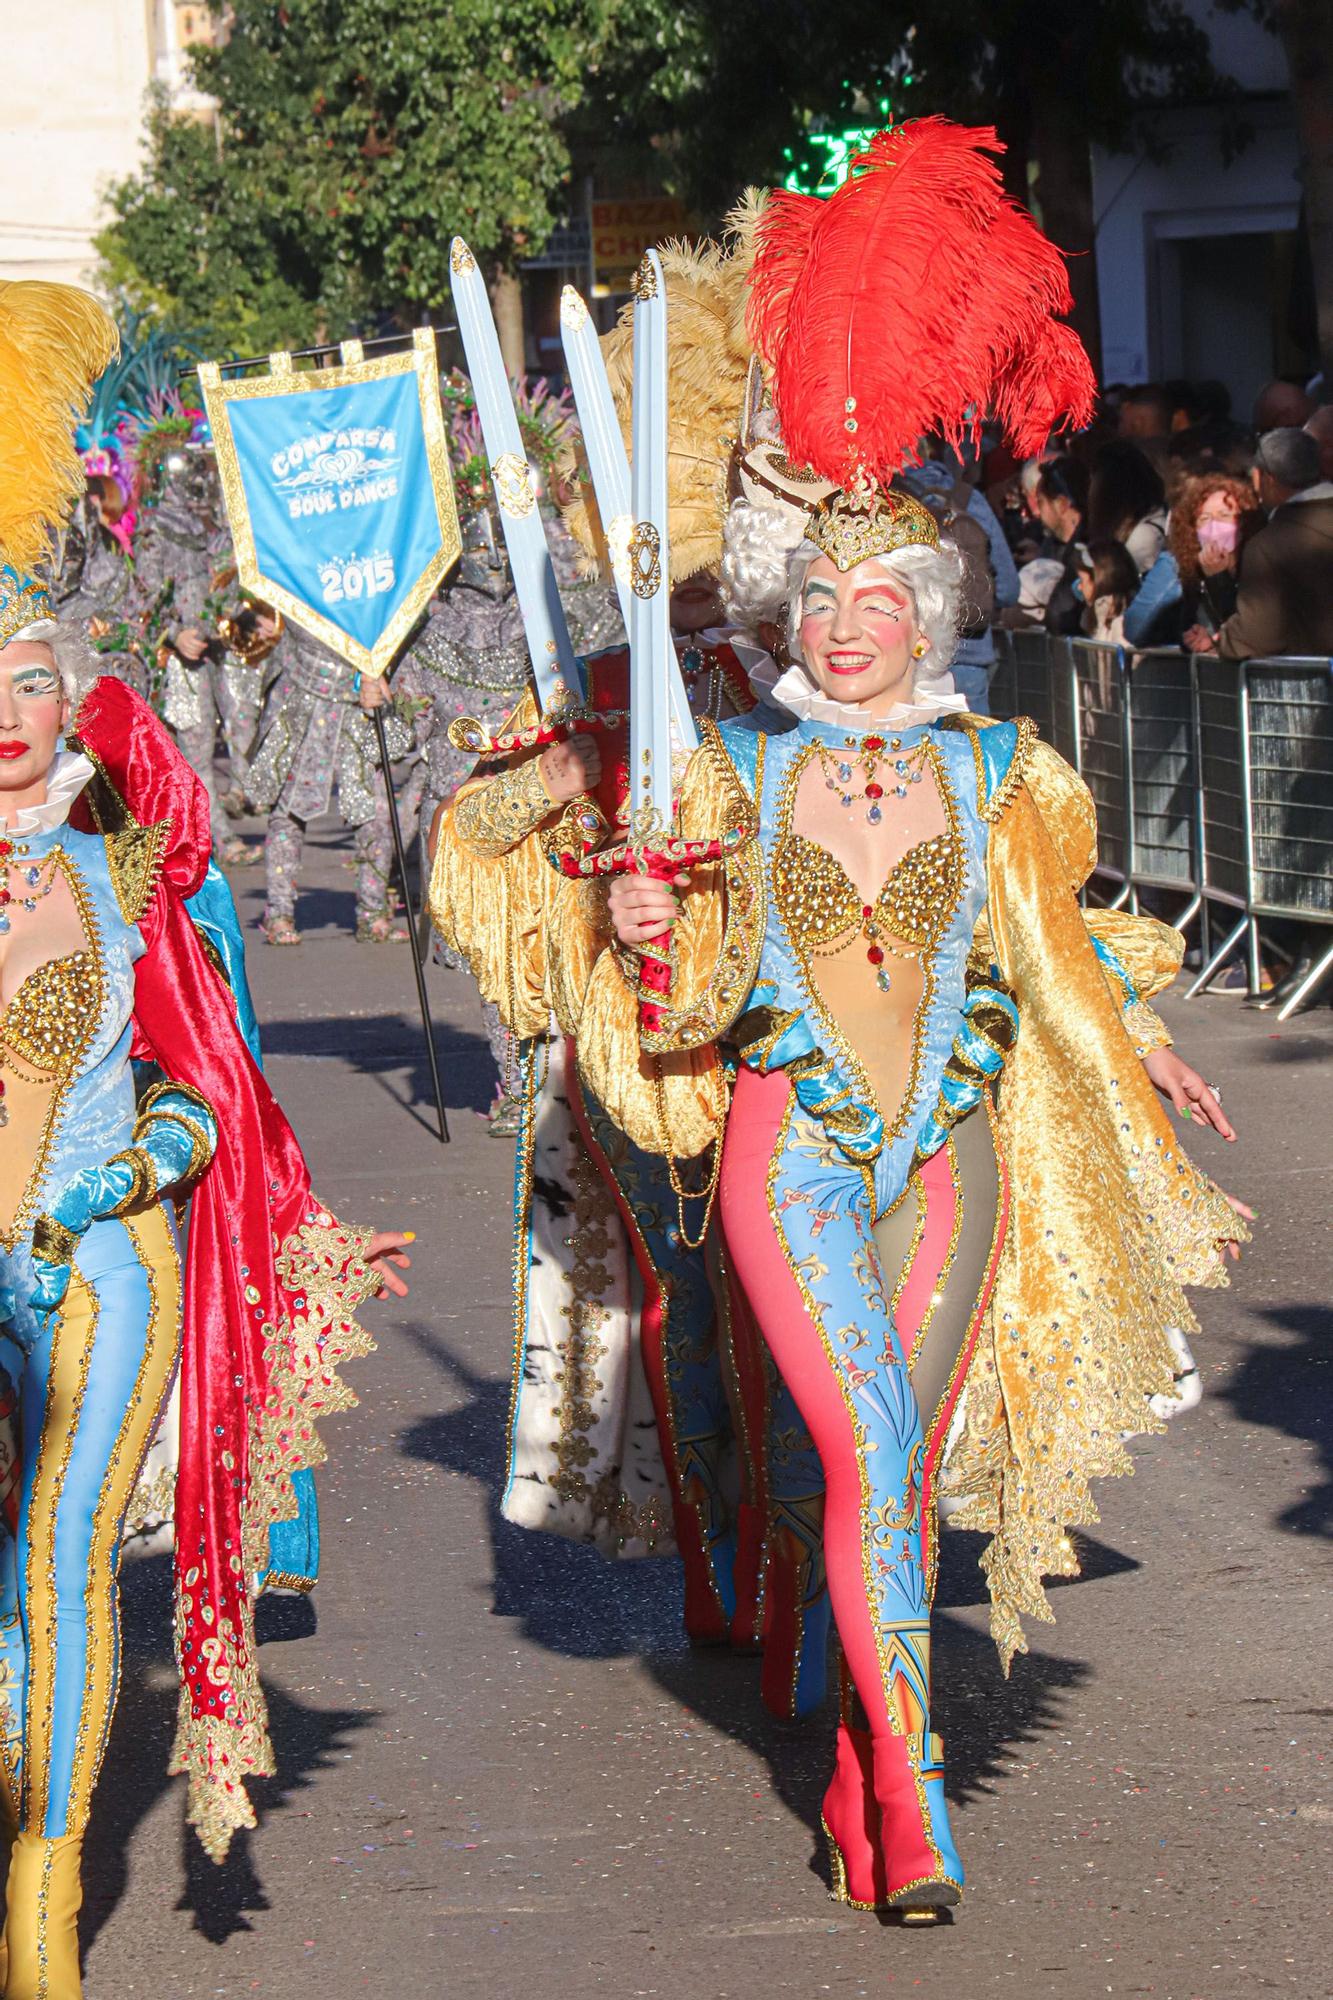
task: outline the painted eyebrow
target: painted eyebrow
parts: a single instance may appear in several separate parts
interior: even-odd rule
[[[836,587],[822,579],[813,579],[804,586],[804,594],[809,594],[815,591],[820,591],[832,596],[836,596]]]
[[[861,587],[854,592],[854,599],[859,601],[863,597],[875,595],[886,595],[893,599],[898,606],[905,606],[908,601],[906,597],[897,592],[887,580],[877,585]]]

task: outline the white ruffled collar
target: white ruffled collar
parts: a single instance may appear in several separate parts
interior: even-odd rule
[[[941,693],[922,702],[897,703],[884,715],[870,716],[863,709],[838,702],[819,690],[802,663],[794,663],[766,690],[768,699],[804,721],[819,722],[850,733],[860,734],[928,725],[943,715],[967,712],[966,698],[955,691]]]
[[[22,837],[52,831],[64,823],[75,800],[94,775],[94,766],[85,755],[61,749],[48,772],[46,800],[37,805],[20,808],[16,819],[7,828],[0,821],[0,832],[7,832],[10,837]]]

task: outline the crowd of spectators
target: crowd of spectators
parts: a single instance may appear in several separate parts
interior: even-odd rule
[[[1096,426],[1020,465],[1000,446],[966,457],[941,448],[905,478],[949,522],[967,519],[991,553],[989,597],[963,642],[954,677],[974,707],[983,708],[995,625],[1113,641],[1135,649],[1182,646],[1191,652],[1233,658],[1280,655],[1333,655],[1333,402],[1316,405],[1300,385],[1275,380],[1257,396],[1249,425],[1235,419],[1226,387],[1218,382],[1149,384],[1107,390]]]
[[[949,530],[964,556],[969,620],[952,673],[973,711],[986,714],[996,627],[1094,639],[1139,651],[1167,648],[1230,659],[1333,655],[1333,401],[1317,403],[1297,384],[1275,380],[1257,396],[1248,425],[1235,420],[1223,384],[1149,384],[1105,391],[1096,425],[1075,437],[1053,440],[1040,456],[1019,464],[996,441],[972,453],[934,444],[903,478]],[[1263,929],[1264,989],[1248,1003],[1266,1009],[1296,997],[1302,1010],[1316,999],[1303,991],[1328,934],[1276,922]]]

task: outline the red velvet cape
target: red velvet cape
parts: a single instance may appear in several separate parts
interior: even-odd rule
[[[298,1142],[239,1031],[229,989],[184,904],[204,880],[212,847],[207,793],[152,709],[124,683],[104,676],[78,706],[73,740],[98,766],[98,775],[78,802],[73,823],[111,835],[157,827],[157,878],[139,921],[147,949],[136,967],[133,1052],[202,1092],[217,1116],[216,1156],[193,1190],[185,1254],[179,1462],[175,1501],[176,1641],[181,1683],[180,1724],[171,1767],[190,1775],[190,1814],[209,1852],[220,1859],[236,1826],[255,1823],[242,1779],[274,1769],[254,1654],[251,1578],[264,1561],[268,1523],[294,1511],[289,1472],[323,1456],[312,1426],[316,1416],[354,1401],[337,1378],[337,1360],[368,1345],[353,1315],[377,1282],[363,1260],[365,1232],[343,1231],[314,1199]]]

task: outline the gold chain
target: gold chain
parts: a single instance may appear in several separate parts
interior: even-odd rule
[[[697,1190],[687,1189],[681,1181],[672,1149],[667,1116],[665,1081],[659,1061],[654,1060],[654,1084],[659,1124],[671,1188],[676,1199],[679,1236],[682,1247],[692,1251],[701,1250],[706,1240],[719,1185],[722,1147],[720,1134],[713,1142],[713,1157],[707,1185]],[[697,1239],[690,1236],[685,1220],[685,1201],[705,1200],[702,1226]]]

